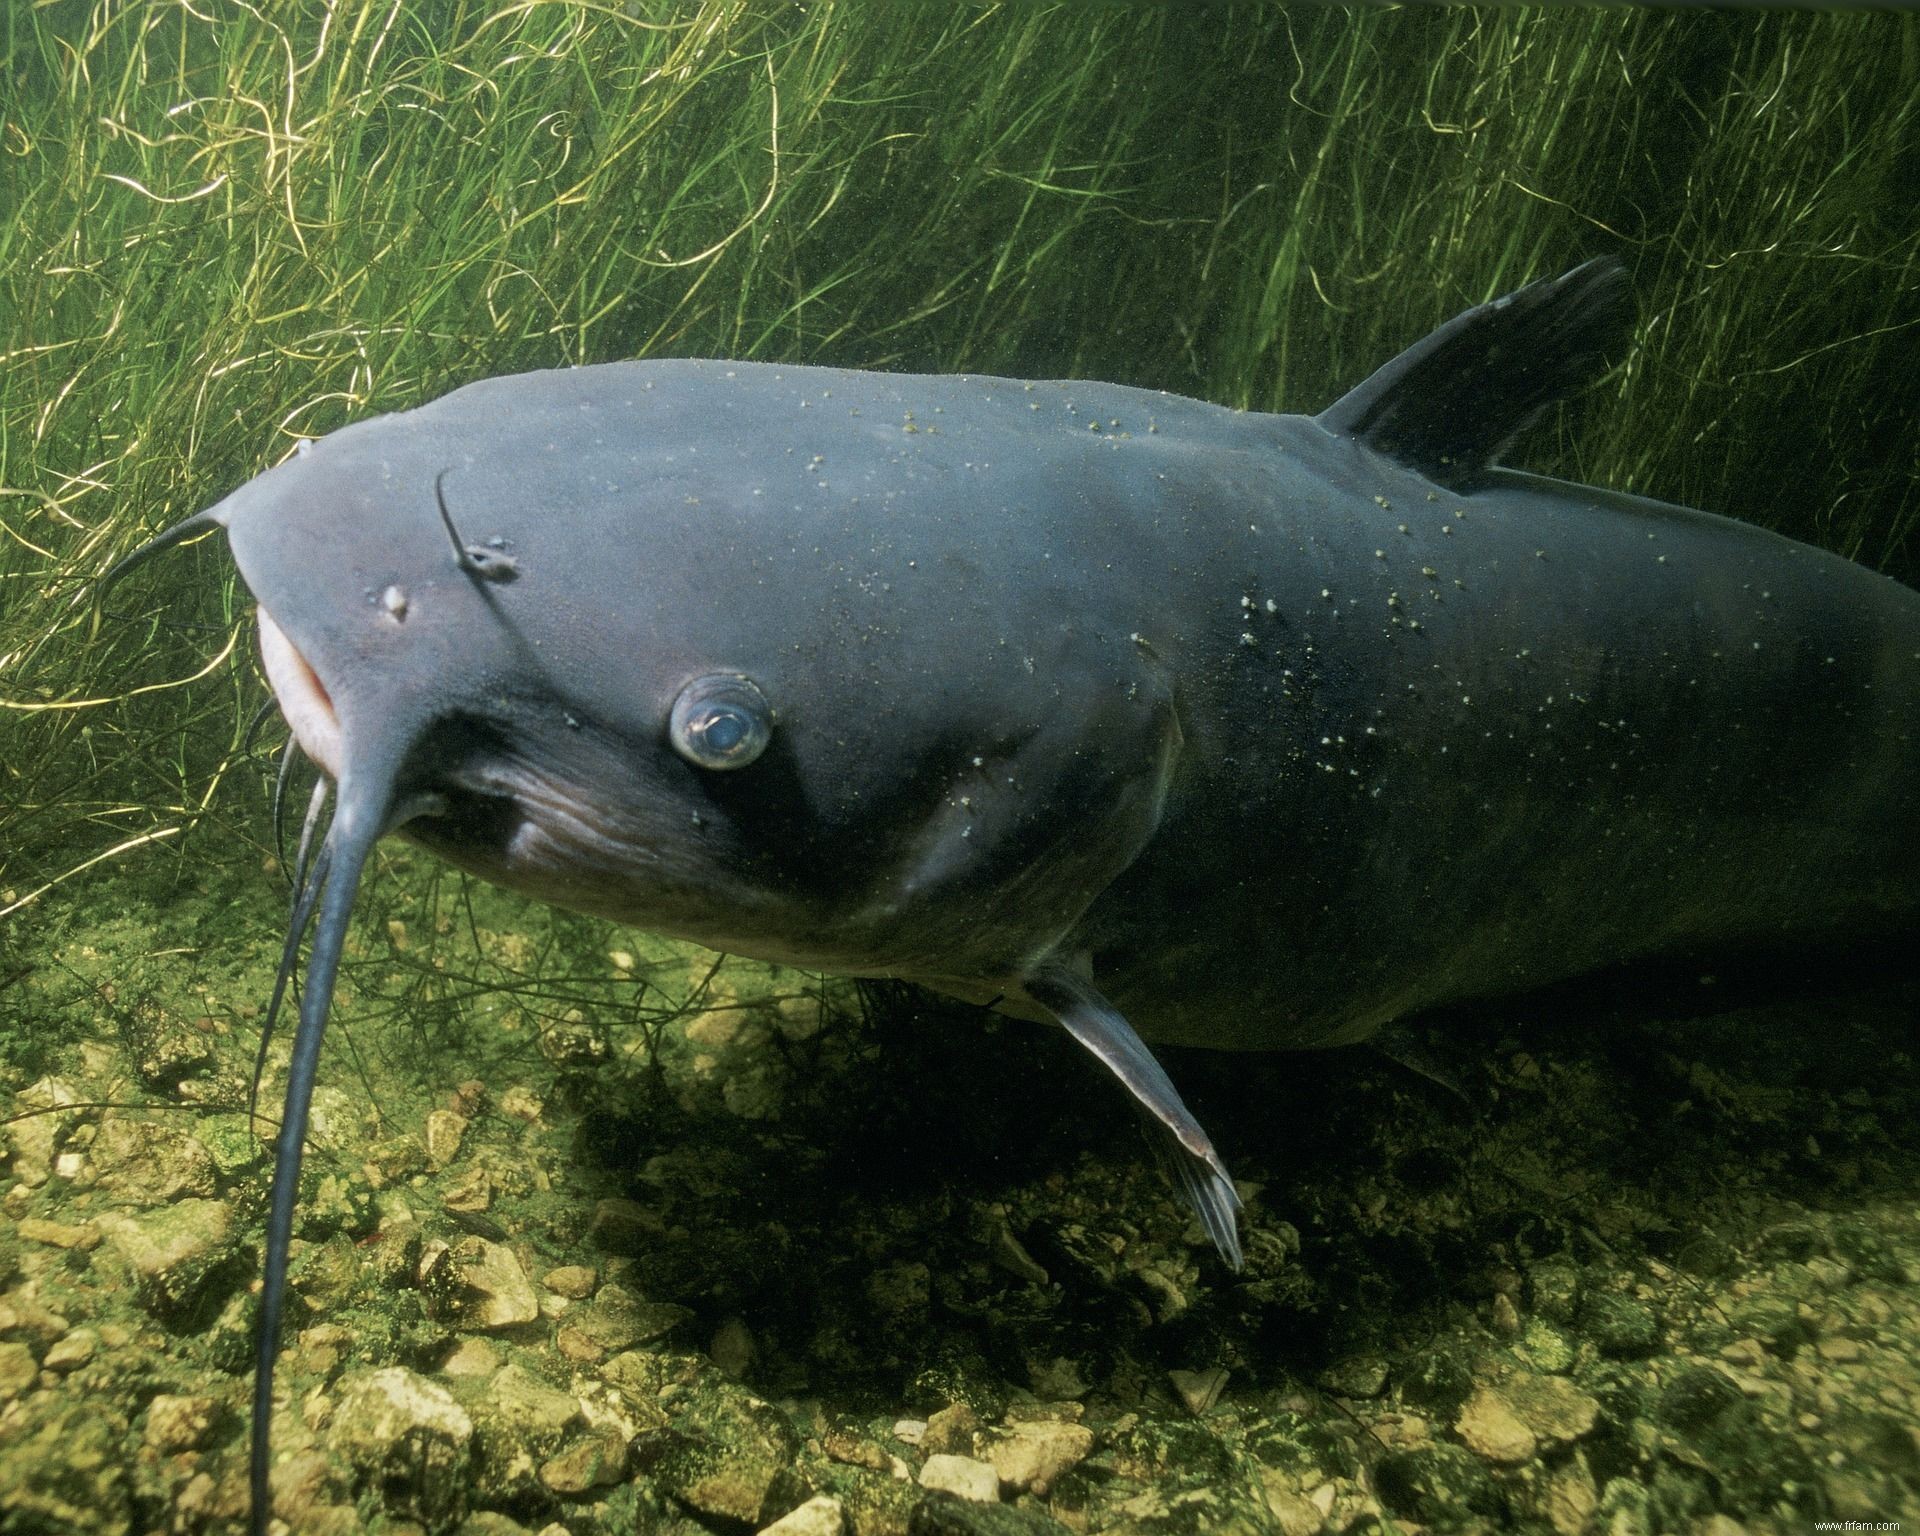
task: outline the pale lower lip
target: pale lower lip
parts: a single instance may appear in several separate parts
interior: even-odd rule
[[[340,777],[341,729],[327,691],[309,665],[262,605],[257,610],[262,663],[280,708],[302,750],[323,772],[337,781]]]

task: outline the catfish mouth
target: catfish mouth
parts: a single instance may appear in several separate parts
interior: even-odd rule
[[[338,783],[342,766],[342,731],[330,694],[315,672],[263,605],[257,608],[262,663],[269,683],[300,749],[330,778]]]

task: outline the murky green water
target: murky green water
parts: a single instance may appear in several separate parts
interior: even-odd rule
[[[1109,378],[1261,409],[1311,410],[1459,307],[1602,253],[1630,267],[1641,320],[1625,366],[1522,443],[1517,463],[1746,516],[1914,578],[1920,27],[1900,16],[1558,12],[381,4],[50,4],[0,15],[0,908],[0,1531],[240,1530],[264,1162],[244,1120],[259,1020],[280,950],[285,889],[266,806],[279,725],[239,750],[260,702],[245,596],[211,542],[132,576],[97,619],[84,583],[119,553],[325,431],[489,374],[645,353]],[[1086,1063],[1051,1032],[685,951],[508,899],[400,850],[383,853],[356,917],[305,1177],[276,1440],[278,1509],[296,1531],[748,1532],[820,1495],[852,1532],[1344,1532],[1377,1526],[1692,1533],[1920,1516],[1913,991],[1901,977],[1528,1000],[1429,1033],[1424,1056],[1465,1094],[1366,1054],[1171,1063],[1252,1194],[1244,1274],[1223,1272]],[[985,1467],[990,1503],[939,1495]]]

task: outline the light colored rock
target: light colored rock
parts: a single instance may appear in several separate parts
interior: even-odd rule
[[[992,1466],[971,1457],[941,1453],[928,1457],[919,1474],[918,1483],[929,1489],[948,1492],[979,1502],[997,1502],[999,1498],[999,1477]]]
[[[22,1342],[0,1343],[0,1402],[8,1402],[31,1390],[38,1378],[39,1366],[30,1348]]]
[[[218,1178],[215,1160],[206,1147],[187,1132],[166,1125],[114,1116],[102,1121],[89,1151],[103,1188],[120,1200],[146,1205],[163,1204],[186,1197],[210,1198],[217,1193]]]
[[[169,1206],[135,1217],[111,1211],[97,1218],[110,1249],[130,1268],[142,1303],[150,1313],[164,1321],[176,1323],[189,1319],[239,1275],[231,1235],[231,1215],[224,1202],[185,1198]]]
[[[580,1403],[570,1393],[548,1385],[516,1362],[506,1365],[488,1382],[485,1399],[486,1418],[513,1426],[525,1434],[555,1442],[580,1415]]]
[[[1262,1491],[1267,1508],[1282,1536],[1316,1536],[1325,1524],[1325,1516],[1322,1510],[1300,1493],[1286,1476],[1274,1468],[1260,1467]]]
[[[441,1374],[458,1379],[490,1376],[500,1365],[500,1351],[492,1342],[483,1338],[470,1337],[459,1340],[438,1368]]]
[[[435,1171],[443,1169],[452,1163],[458,1155],[466,1132],[470,1123],[467,1117],[449,1109],[434,1109],[427,1114],[425,1126],[425,1136],[428,1166]]]
[[[1599,1401],[1566,1378],[1518,1371],[1496,1389],[1515,1415],[1543,1446],[1553,1447],[1570,1443],[1591,1433],[1599,1414]]]
[[[478,1511],[469,1515],[459,1527],[456,1536],[528,1536],[527,1527],[508,1516],[495,1511]]]
[[[846,1525],[844,1509],[839,1500],[821,1493],[760,1530],[757,1536],[844,1536]]]
[[[579,1403],[572,1395],[547,1384],[516,1362],[498,1371],[478,1394],[466,1394],[474,1424],[474,1475],[480,1502],[502,1502],[521,1499],[536,1491],[543,1463],[560,1451],[565,1433],[579,1419]]]
[[[494,1188],[491,1172],[485,1165],[476,1163],[451,1178],[445,1187],[442,1204],[449,1210],[469,1214],[482,1214],[490,1209],[494,1198]]]
[[[1547,1478],[1541,1491],[1541,1508],[1558,1536],[1578,1536],[1587,1529],[1598,1502],[1598,1490],[1583,1454],[1576,1450],[1565,1464],[1555,1468]]]
[[[602,1286],[592,1300],[572,1308],[556,1334],[556,1344],[563,1356],[578,1363],[592,1363],[662,1336],[692,1317],[690,1310],[671,1303],[647,1302],[621,1286],[610,1283]]]
[[[1500,1464],[1517,1465],[1531,1460],[1538,1448],[1537,1438],[1516,1415],[1507,1400],[1495,1389],[1483,1386],[1477,1389],[1460,1410],[1454,1428],[1469,1448],[1482,1457]]]
[[[562,1496],[578,1496],[598,1487],[612,1486],[625,1480],[628,1457],[627,1438],[612,1429],[600,1428],[579,1436],[541,1466],[538,1479],[551,1491]]]
[[[69,1250],[87,1251],[97,1246],[101,1239],[101,1232],[96,1223],[90,1222],[71,1224],[31,1217],[21,1218],[16,1227],[17,1234],[24,1240]]]
[[[895,1420],[890,1429],[894,1438],[907,1445],[918,1446],[922,1445],[929,1425],[927,1421],[908,1419]]]
[[[0,1297],[0,1333],[26,1336],[46,1346],[50,1346],[67,1333],[72,1326],[67,1318],[50,1310],[25,1288],[18,1288]]]
[[[95,1329],[88,1327],[78,1327],[71,1330],[50,1346],[42,1362],[43,1368],[58,1372],[65,1372],[80,1368],[91,1361],[98,1349],[101,1338]]]
[[[539,1300],[532,1282],[518,1256],[509,1246],[472,1235],[453,1245],[446,1259],[466,1294],[458,1317],[462,1326],[485,1331],[500,1331],[535,1321],[539,1316]]]
[[[16,1116],[7,1126],[12,1174],[30,1189],[46,1184],[65,1139],[77,1122],[79,1114],[60,1108],[78,1102],[81,1096],[67,1081],[47,1075],[20,1092],[16,1099]]]
[[[980,1428],[980,1421],[972,1408],[963,1403],[953,1403],[930,1417],[923,1429],[920,1445],[928,1454],[954,1454],[971,1455],[974,1450],[975,1435]]]
[[[506,1089],[500,1096],[498,1107],[501,1113],[529,1124],[539,1122],[544,1109],[544,1102],[529,1089],[519,1085],[515,1085]]]
[[[143,1439],[148,1446],[162,1455],[204,1449],[212,1437],[219,1415],[219,1404],[213,1397],[201,1395],[179,1396],[161,1393],[149,1401]]]
[[[739,1008],[727,1007],[704,1012],[689,1020],[684,1027],[687,1041],[710,1050],[724,1050],[739,1037],[747,1021],[746,1015]]]
[[[584,1300],[592,1295],[598,1282],[597,1272],[589,1266],[569,1265],[554,1268],[546,1272],[542,1282],[547,1289],[560,1296],[573,1300]]]
[[[329,1445],[368,1481],[382,1485],[388,1508],[411,1507],[430,1523],[439,1523],[458,1510],[468,1483],[473,1423],[445,1388],[402,1367],[385,1367],[350,1374],[342,1379],[328,1431]]]
[[[1091,1430],[1079,1423],[1036,1421],[1017,1424],[995,1433],[982,1452],[1002,1483],[1014,1491],[1044,1495],[1061,1475],[1075,1467],[1091,1452],[1094,1438]]]

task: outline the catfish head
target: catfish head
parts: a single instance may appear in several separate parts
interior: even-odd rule
[[[1154,834],[1182,741],[1171,685],[1139,637],[1083,619],[1085,570],[1064,560],[1050,575],[977,511],[977,497],[1021,493],[1019,465],[975,474],[960,432],[902,455],[899,417],[954,381],[741,364],[620,363],[490,380],[317,440],[121,563],[221,528],[257,607],[263,666],[296,741],[334,786],[337,807],[316,855],[302,863],[269,1031],[307,926],[314,928],[276,1151],[254,1401],[255,1529],[264,1523],[272,1373],[308,1104],[352,903],[370,850],[387,833],[409,838],[466,871],[536,898],[714,948],[846,974],[900,976],[1065,1025],[1122,1077],[1224,1253],[1237,1263],[1233,1190],[1208,1140],[1126,1021],[1101,998],[1069,940],[1077,919]]]

